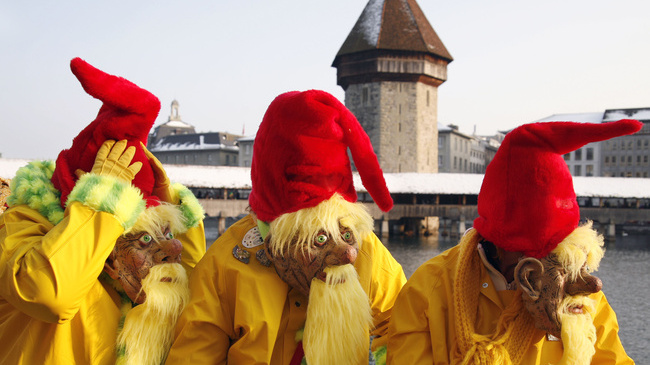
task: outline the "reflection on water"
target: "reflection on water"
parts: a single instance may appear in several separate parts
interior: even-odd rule
[[[631,234],[625,237],[619,236],[614,244],[608,244],[605,256],[596,275],[601,278],[603,285],[603,290],[610,304],[617,314],[620,329],[619,335],[628,355],[634,359],[637,364],[650,364],[650,354],[647,349],[650,344],[650,332],[646,330],[650,322],[649,318],[650,308],[650,236]],[[393,237],[382,239],[397,261],[403,266],[407,278],[424,262],[456,244],[458,240],[440,239],[432,236],[415,238]]]

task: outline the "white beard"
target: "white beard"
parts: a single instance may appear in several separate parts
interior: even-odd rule
[[[311,283],[303,340],[303,347],[308,365],[338,364],[336,365],[357,364],[364,362],[369,352],[369,331],[372,324],[372,316],[368,296],[361,286],[358,275],[354,267],[349,265],[328,267],[323,271],[327,273],[326,282],[314,278]]]
[[[596,331],[591,313],[595,312],[593,302],[589,297],[577,296],[575,297],[566,297],[562,302],[559,316],[561,324],[561,337],[563,344],[564,350],[562,358],[559,364],[564,365],[589,365],[595,352],[595,343],[597,338]],[[583,314],[578,314],[570,313],[566,310],[572,303],[583,304]]]
[[[190,294],[187,275],[181,264],[161,264],[152,267],[142,283],[142,289],[146,295],[145,302],[131,309],[126,316],[123,329],[118,337],[117,344],[118,348],[125,348],[125,355],[123,359],[118,358],[118,364],[157,365],[163,363],[171,346],[177,320],[186,304],[189,300]],[[165,282],[160,279],[171,278],[172,282]]]

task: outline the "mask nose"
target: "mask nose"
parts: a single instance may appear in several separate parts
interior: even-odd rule
[[[180,263],[181,261],[182,243],[177,239],[172,239],[160,242],[161,250],[164,254],[163,258],[162,258],[161,262],[166,263]]]
[[[602,283],[601,279],[595,276],[589,274],[585,274],[578,277],[574,282],[568,283],[565,290],[567,294],[571,295],[588,294],[596,293],[602,290]]]

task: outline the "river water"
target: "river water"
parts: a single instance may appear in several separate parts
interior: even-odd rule
[[[596,274],[603,281],[603,290],[610,304],[616,313],[620,328],[619,335],[628,355],[634,359],[637,364],[650,364],[650,333],[648,329],[650,322],[650,235],[635,235],[631,234],[626,236],[617,236],[615,243],[607,243],[605,255]],[[398,262],[402,265],[407,278],[424,262],[456,244],[458,240],[430,236],[428,237],[397,237],[381,238],[383,242]],[[217,236],[216,227],[206,227],[207,245],[211,244]]]
[[[650,235],[631,235],[625,236],[617,236],[614,244],[607,244],[605,255],[596,274],[603,281],[603,290],[610,304],[616,313],[620,328],[619,335],[627,353],[638,364],[650,364],[650,332],[648,328],[650,321]],[[382,239],[395,258],[403,267],[407,278],[424,262],[456,244],[457,241],[432,237],[407,238],[403,237],[391,237]]]

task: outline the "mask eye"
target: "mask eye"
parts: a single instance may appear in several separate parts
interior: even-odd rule
[[[165,238],[168,240],[170,240],[174,238],[174,234],[170,231],[169,231],[165,234]]]
[[[350,231],[346,231],[342,233],[342,237],[344,241],[349,242],[352,238],[352,233]]]
[[[142,247],[146,247],[147,246],[151,243],[153,239],[151,235],[147,234],[145,234],[141,236],[139,240]]]
[[[327,235],[323,234],[319,234],[316,238],[315,243],[316,246],[322,246],[326,243],[328,239]]]

